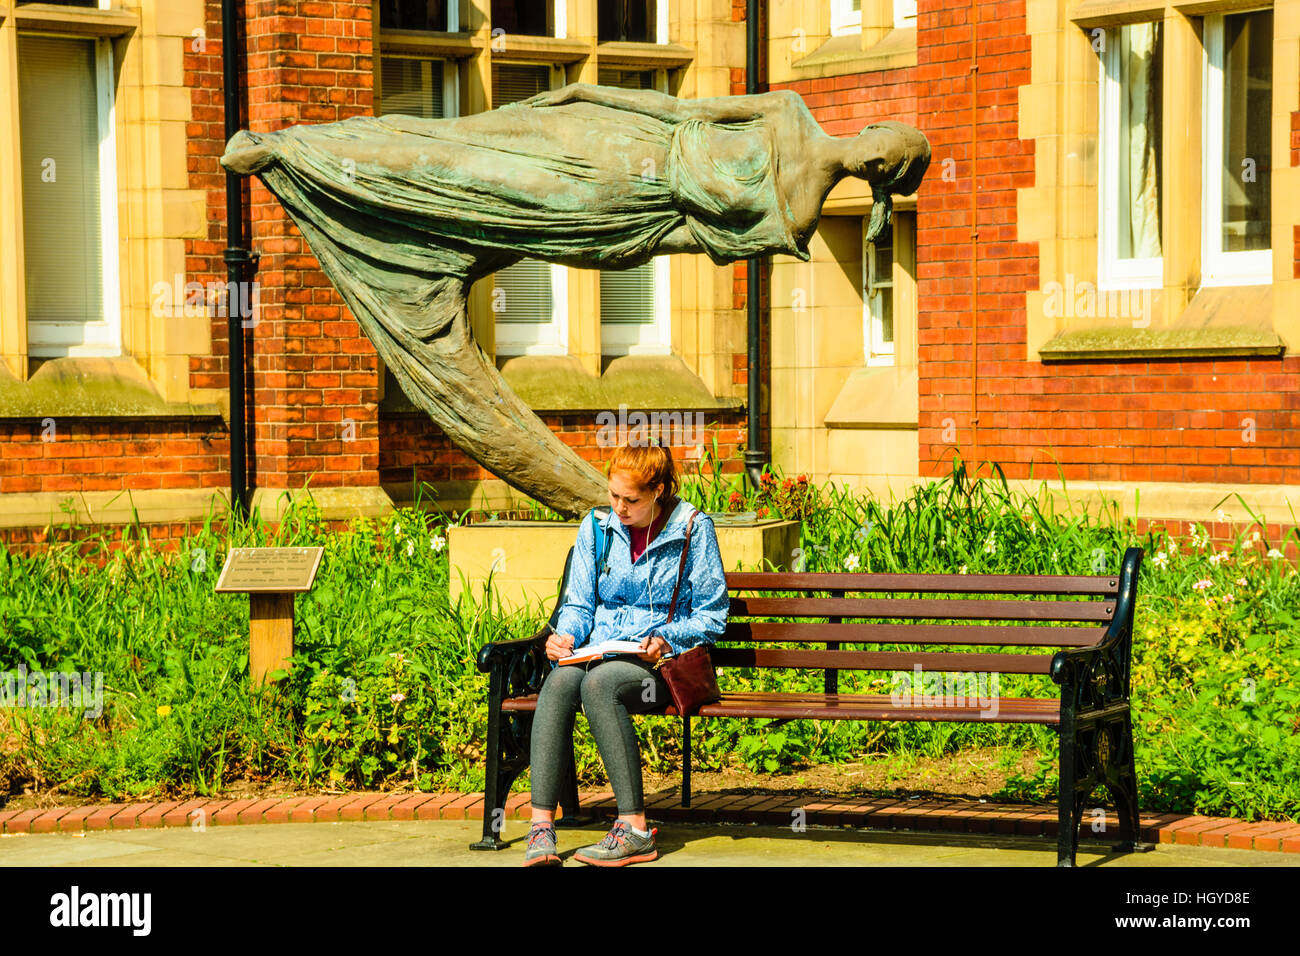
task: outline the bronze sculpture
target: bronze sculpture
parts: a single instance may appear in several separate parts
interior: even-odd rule
[[[509,106],[460,118],[427,120],[404,116],[358,117],[331,124],[294,126],[274,133],[239,132],[230,142],[221,163],[237,173],[259,175],[301,229],[316,257],[407,394],[471,457],[513,486],[564,514],[574,515],[605,499],[605,483],[597,472],[561,443],[511,390],[472,337],[465,300],[473,281],[526,257],[586,268],[629,268],[664,253],[706,253],[717,263],[778,252],[809,259],[807,247],[829,190],[847,174],[868,180],[874,192],[869,237],[888,223],[892,194],[914,193],[930,162],[929,142],[911,126],[883,121],[845,139],[825,135],[797,93],[790,91],[686,101],[652,91],[573,84]]]

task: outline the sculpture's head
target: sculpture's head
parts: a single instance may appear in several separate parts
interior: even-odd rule
[[[910,195],[918,189],[931,160],[930,143],[920,131],[909,125],[893,121],[884,121],[866,126],[859,134],[846,166],[850,174],[867,180],[872,186],[873,204],[867,240],[875,239],[890,221],[893,195]]]

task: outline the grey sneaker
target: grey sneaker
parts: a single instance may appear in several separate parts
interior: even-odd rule
[[[654,861],[658,856],[655,838],[658,829],[651,828],[647,836],[638,836],[627,822],[620,819],[615,821],[609,833],[597,844],[582,848],[574,854],[574,859],[589,864],[599,866],[621,866],[634,863]]]
[[[562,861],[557,852],[557,841],[555,829],[551,823],[533,823],[529,833],[523,866],[546,865],[562,865]]]

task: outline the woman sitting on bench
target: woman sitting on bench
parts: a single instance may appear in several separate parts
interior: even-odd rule
[[[617,866],[657,859],[656,831],[649,828],[645,817],[639,749],[630,714],[662,710],[671,697],[655,665],[664,658],[713,641],[724,632],[729,605],[723,565],[711,519],[677,496],[678,480],[670,450],[656,445],[618,447],[607,466],[611,513],[591,512],[580,526],[563,605],[545,652],[552,663],[613,639],[638,642],[636,653],[609,654],[583,663],[554,665],[541,687],[531,733],[532,822],[523,865],[560,864],[553,821],[579,703],[585,712],[617,801],[618,817],[604,840],[576,852],[575,859],[592,865]],[[671,621],[668,613],[676,589],[679,593]],[[689,545],[684,566],[680,559],[689,533]]]

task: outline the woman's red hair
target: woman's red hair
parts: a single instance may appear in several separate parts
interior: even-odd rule
[[[679,489],[679,480],[671,453],[667,448],[656,445],[635,445],[627,444],[616,449],[606,466],[606,475],[611,475],[616,471],[626,472],[643,488],[652,488],[660,483],[664,484],[664,498],[674,497]]]

